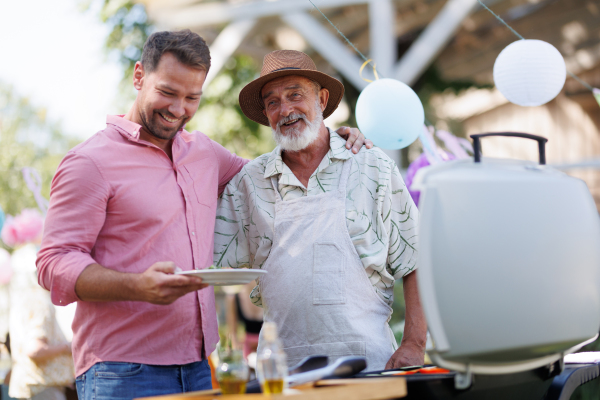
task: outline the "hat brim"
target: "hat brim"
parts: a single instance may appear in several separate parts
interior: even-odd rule
[[[333,113],[341,101],[344,93],[344,86],[340,81],[328,75],[318,71],[313,70],[293,69],[287,69],[270,73],[259,78],[249,83],[240,91],[239,100],[240,107],[245,115],[253,121],[266,126],[270,126],[268,119],[263,113],[264,105],[261,95],[262,88],[267,82],[280,77],[291,75],[295,75],[302,76],[317,82],[324,88],[329,91],[329,99],[326,107],[323,113],[323,120]]]

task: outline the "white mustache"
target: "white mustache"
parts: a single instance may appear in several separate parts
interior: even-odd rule
[[[307,122],[307,118],[305,114],[291,114],[288,116],[283,118],[277,123],[277,127],[280,128],[283,124],[287,123],[296,119],[299,119],[304,120],[305,124]]]

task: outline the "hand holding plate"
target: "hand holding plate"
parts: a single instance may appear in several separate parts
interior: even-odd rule
[[[190,276],[174,274],[177,267],[173,262],[157,262],[138,276],[136,288],[142,297],[142,300],[155,304],[171,304],[180,297],[190,292],[199,290],[207,287],[207,284],[202,283],[202,279],[194,276]]]

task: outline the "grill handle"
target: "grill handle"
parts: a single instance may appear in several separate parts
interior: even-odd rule
[[[492,133],[474,134],[469,136],[473,139],[474,161],[477,163],[481,162],[481,148],[480,139],[484,137],[494,136],[517,137],[535,140],[538,142],[539,154],[539,161],[540,165],[546,165],[545,145],[548,139],[540,136],[530,134],[514,132],[495,132],[497,133]]]

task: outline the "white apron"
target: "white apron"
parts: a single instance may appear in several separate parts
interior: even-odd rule
[[[347,228],[345,207],[346,187],[352,160],[345,161],[338,189],[327,193],[283,201],[279,192],[276,179],[272,176],[271,181],[276,194],[273,242],[269,257],[262,268],[269,272],[258,281],[264,310],[264,321],[275,321],[290,367],[308,355],[328,355],[331,362],[342,356],[363,356],[367,358],[367,370],[382,370],[397,347],[393,334],[389,326],[392,310],[376,293],[366,274],[364,267],[352,242]],[[258,351],[262,348],[263,337],[260,333]]]

